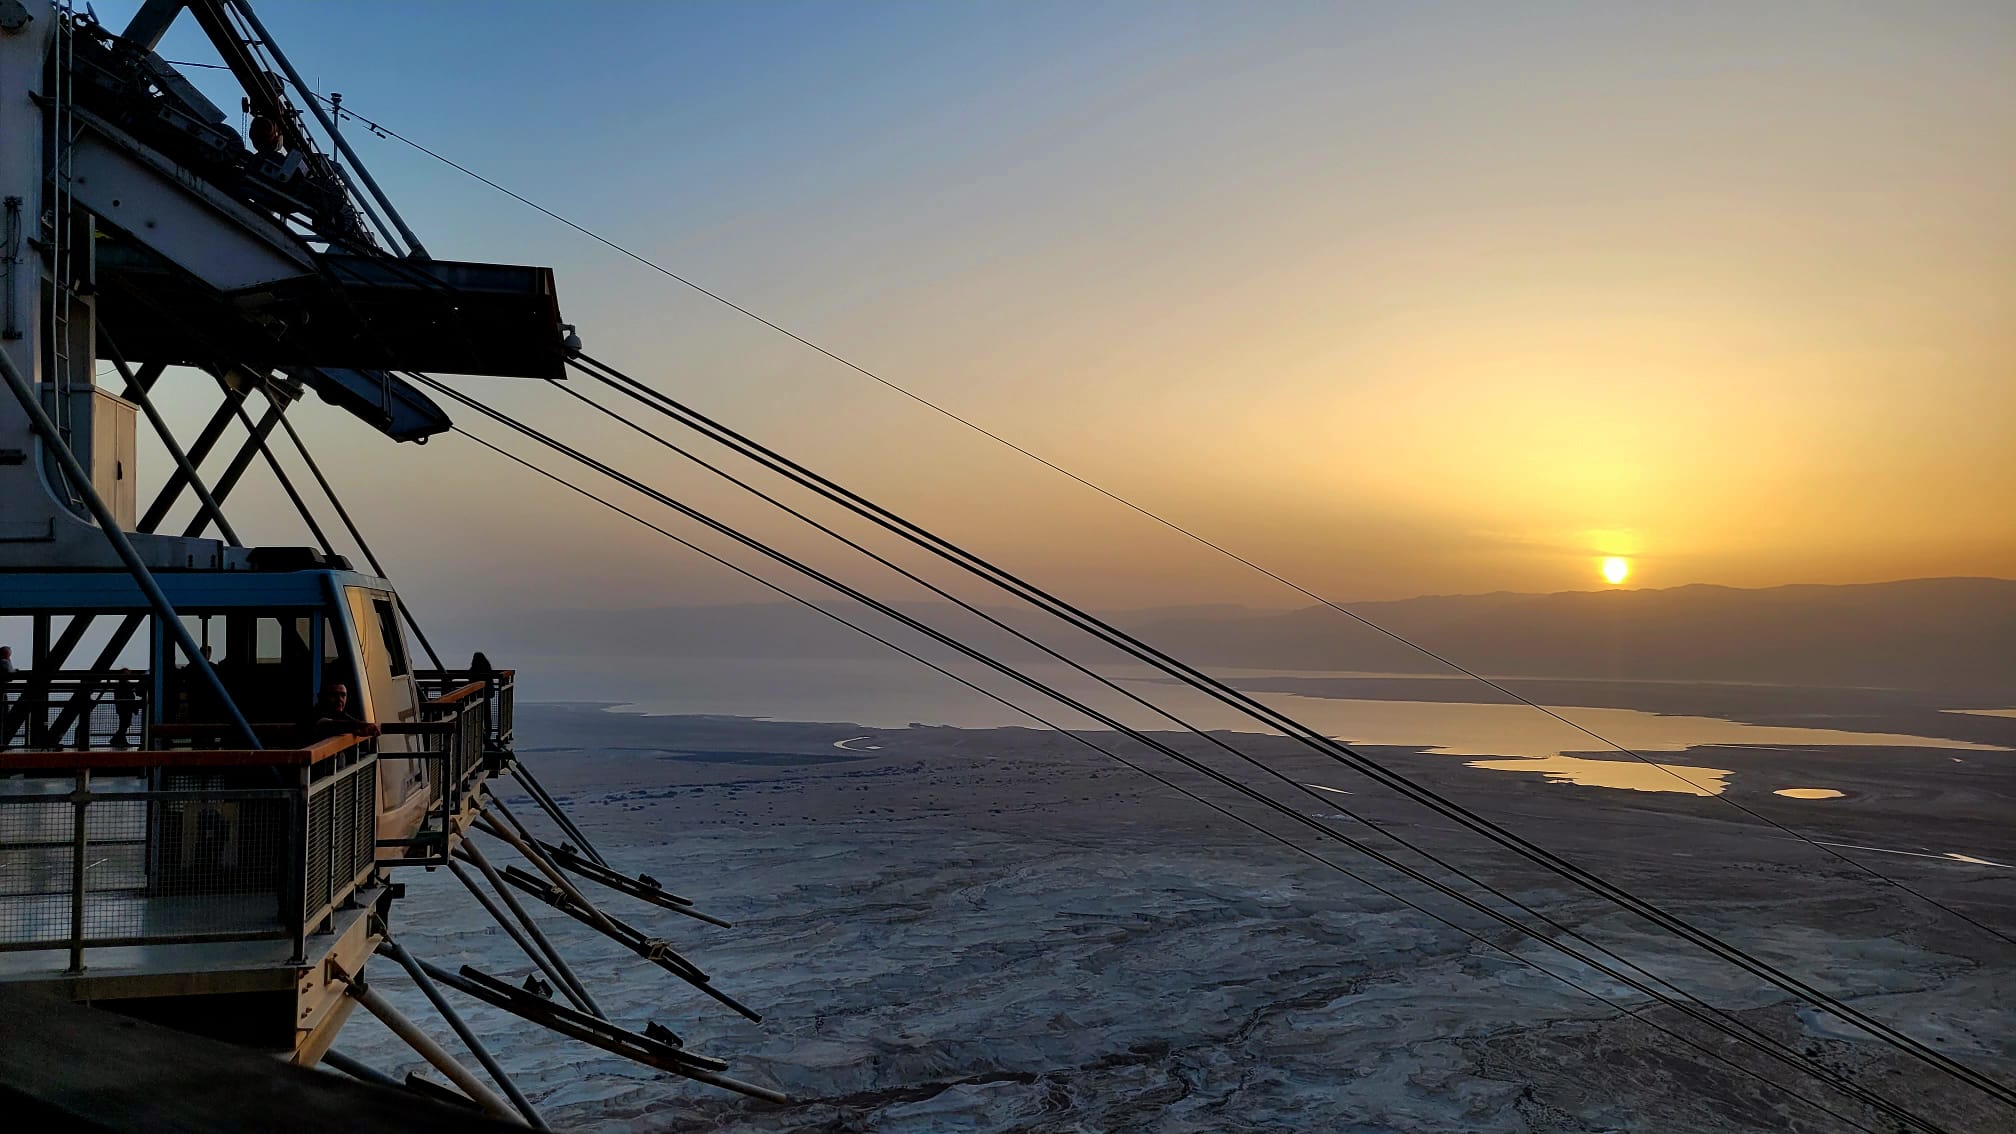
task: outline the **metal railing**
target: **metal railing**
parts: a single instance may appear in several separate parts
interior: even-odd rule
[[[305,953],[305,937],[375,871],[376,759],[372,741],[345,736],[302,749],[11,753],[0,757],[0,952],[65,949],[71,972],[82,972],[89,949],[291,938],[295,960]]]
[[[509,722],[511,673],[468,674],[462,671],[421,671],[417,685],[428,698],[422,705],[419,722],[384,724],[385,732],[409,737],[420,746],[406,756],[431,762],[428,807],[432,828],[411,839],[394,839],[381,842],[386,848],[404,848],[405,859],[391,858],[386,864],[411,863],[414,849],[430,851],[445,860],[459,827],[459,819],[486,774],[497,771],[508,752],[509,733],[496,725],[500,716]]]
[[[442,755],[444,774],[436,782],[436,796],[459,792],[473,772],[481,768],[490,736],[492,703],[487,685],[480,681],[472,681],[432,698],[423,705],[421,711],[423,721],[449,724],[451,728],[437,735],[443,736]]]
[[[515,670],[415,670],[416,685],[423,695],[436,700],[459,694],[465,696],[468,685],[479,683],[487,688],[488,720],[486,727],[486,740],[488,748],[496,752],[508,751],[513,745],[513,705],[515,689]]]
[[[362,759],[310,783],[306,811],[305,867],[303,885],[303,929],[312,929],[370,879],[375,869],[378,792],[375,759]]]
[[[0,684],[0,750],[43,749],[144,748],[149,744],[148,724],[152,682],[149,674],[136,671],[76,671],[34,672],[22,670]]]

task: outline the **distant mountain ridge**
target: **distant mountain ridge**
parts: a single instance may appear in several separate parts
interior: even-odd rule
[[[1753,589],[1701,584],[1671,588],[1440,596],[1341,605],[1378,625],[1487,675],[1764,683],[1933,690],[2016,700],[2016,579],[1939,578],[1852,585],[1805,584]],[[483,628],[499,657],[563,655],[852,658],[876,655],[882,648],[796,606],[781,603],[617,611],[524,611],[508,625]],[[1449,672],[1429,659],[1320,605],[1277,613],[1222,605],[1108,613],[1107,618],[1162,650],[1204,666],[1419,673]],[[1036,628],[1042,621],[1016,611],[1014,624]]]
[[[1867,686],[2006,694],[2016,705],[2016,579],[1942,578],[1855,585],[1804,584],[1755,589],[1699,584],[1673,588],[1427,597],[1387,602],[1341,604],[1357,615],[1484,674],[1512,676],[1749,682],[1821,686]],[[1232,621],[1216,617],[1157,619],[1128,626],[1131,631],[1169,650],[1225,665],[1261,668],[1448,672],[1427,659],[1320,606]]]

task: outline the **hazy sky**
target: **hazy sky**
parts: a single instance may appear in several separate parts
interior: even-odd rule
[[[310,79],[370,115],[1104,485],[1339,599],[1599,586],[1599,556],[1632,556],[1632,584],[1827,582],[2016,570],[2016,7],[2006,4],[782,4],[265,3],[264,21]],[[1072,596],[1102,605],[1295,600],[1094,494],[400,146],[358,132],[366,157],[436,256],[550,264],[590,350]],[[747,585],[452,438],[394,448],[319,403],[301,417],[394,574],[418,606],[623,606],[755,598]],[[739,520],[757,515],[551,390],[499,378],[457,381]],[[241,491],[242,526],[265,542],[304,542],[275,492]],[[196,380],[166,386],[182,421],[208,413]],[[181,26],[163,54],[208,60]],[[97,5],[116,28],[135,5]]]

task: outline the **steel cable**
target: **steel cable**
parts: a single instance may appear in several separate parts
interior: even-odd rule
[[[852,492],[594,359],[580,356],[576,367],[592,374],[591,365],[653,395],[643,399],[668,416],[925,549],[1262,723],[1297,739],[1317,753],[1346,766],[1632,912],[2011,1106],[2016,1106],[2016,1093],[1997,1081],[1858,1010],[1511,831],[1228,686]]]
[[[1871,1128],[1678,1032],[1610,998],[1436,912],[1174,782],[1165,777],[974,682],[917,653],[728,560],[579,485],[457,426],[453,432],[488,450],[714,562],[937,673],[946,678],[1108,758],[1209,809],[1458,932],[1464,936],[1612,1008],[1746,1076],[1763,1083],[1865,1132]],[[1520,927],[1518,932],[1530,936],[1531,930]]]
[[[1746,1034],[1556,941],[1400,862],[1190,758],[1151,737],[944,634],[838,580],[741,533],[573,447],[429,378],[413,375],[424,384],[514,430],[742,544],[1086,716],[1093,719],[1324,836],[1340,842],[1537,941],[1693,1017],[1916,1128],[1932,1130],[1936,1125],[1814,1064],[1779,1043]]]

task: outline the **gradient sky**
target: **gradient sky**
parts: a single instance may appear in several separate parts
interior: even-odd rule
[[[2016,7],[2000,4],[1286,4],[1059,3],[305,4],[266,0],[262,17],[310,80],[384,122],[1094,480],[1338,599],[1598,587],[1601,555],[1632,556],[1632,586],[1859,581],[2016,570]],[[1109,607],[1194,602],[1294,605],[1296,597],[399,145],[365,136],[364,154],[436,256],[550,264],[591,351],[1077,599]],[[397,448],[315,404],[302,419],[402,587],[419,607],[628,606],[750,599],[750,587],[452,438]],[[457,381],[739,519],[755,515],[655,451],[529,382]],[[242,489],[240,522],[263,542],[306,542],[276,492]],[[180,421],[199,421],[210,405],[186,375],[164,388]],[[211,59],[185,25],[163,47],[169,58]],[[135,5],[98,5],[116,28]]]

